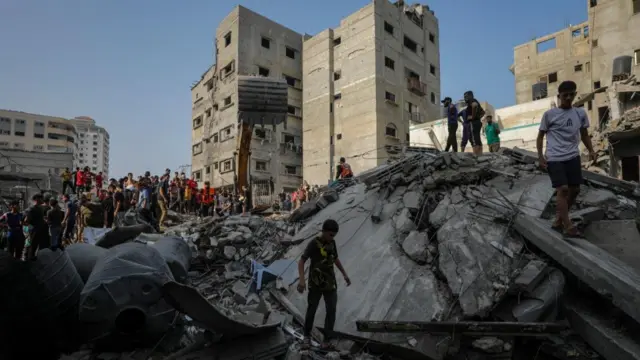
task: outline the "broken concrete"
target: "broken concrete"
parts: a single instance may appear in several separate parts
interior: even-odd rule
[[[640,275],[633,269],[606,251],[586,240],[574,238],[565,239],[558,233],[552,230],[547,222],[523,214],[515,216],[514,229],[525,237],[548,255],[552,257],[575,275],[602,295],[611,297],[614,303],[622,310],[637,321],[640,321]]]

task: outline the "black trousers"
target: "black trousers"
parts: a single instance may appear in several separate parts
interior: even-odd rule
[[[201,204],[200,207],[200,216],[203,217],[209,216],[209,212],[210,206],[209,204]]]
[[[337,302],[337,290],[328,291],[324,291],[312,288],[310,288],[308,292],[308,305],[305,318],[304,331],[305,338],[306,337],[310,336],[313,329],[314,321],[315,317],[321,298],[324,298],[325,306],[325,314],[326,312],[324,328],[325,339],[329,340],[332,336],[336,318]]]
[[[458,127],[458,123],[454,123],[456,124],[449,124],[448,127],[448,135],[447,142],[445,150],[445,152],[448,152],[451,147],[453,152],[458,152],[458,148],[456,135]]]
[[[63,181],[63,194],[66,194],[67,189],[71,189],[71,192],[74,193],[75,193],[75,188],[74,184],[70,181]]]

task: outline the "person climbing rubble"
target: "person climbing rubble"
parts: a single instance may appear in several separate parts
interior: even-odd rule
[[[324,327],[325,333],[325,342],[324,347],[330,347],[332,343],[334,326],[336,318],[337,300],[337,283],[335,275],[334,265],[340,270],[348,287],[352,283],[338,257],[337,246],[335,238],[339,230],[339,224],[334,219],[328,219],[323,222],[321,234],[308,243],[298,263],[298,270],[299,280],[297,289],[300,293],[304,292],[307,286],[305,279],[305,264],[307,260],[311,260],[309,271],[309,284],[307,301],[308,301],[304,327],[305,345],[309,346],[311,333],[316,312],[321,298],[325,299],[326,315]]]
[[[454,152],[458,151],[457,139],[458,119],[458,112],[456,106],[452,104],[452,100],[450,97],[446,97],[442,102],[446,111],[447,116],[448,132],[447,143],[445,148],[445,152],[448,152],[450,148]]]
[[[337,166],[336,179],[340,179],[351,178],[353,177],[353,173],[351,167],[346,161],[344,157],[341,157]]]
[[[583,235],[572,223],[569,216],[569,209],[573,206],[580,191],[580,186],[583,182],[579,145],[581,140],[585,146],[593,160],[596,156],[588,133],[589,121],[587,114],[583,108],[574,108],[572,104],[576,96],[577,84],[572,81],[563,81],[558,88],[559,106],[548,110],[543,114],[536,143],[537,150],[540,167],[547,170],[553,187],[557,193],[557,213],[551,228],[563,232],[565,236],[578,237]],[[546,135],[546,153],[543,155],[543,140]]]
[[[468,91],[464,93],[464,100],[467,105],[466,112],[466,119],[470,124],[471,135],[470,139],[473,149],[473,153],[476,155],[482,155],[483,150],[482,147],[481,133],[482,129],[482,123],[481,119],[485,116],[485,112],[477,100],[476,100],[472,91]]]

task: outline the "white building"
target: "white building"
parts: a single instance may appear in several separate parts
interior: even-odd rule
[[[97,126],[95,120],[89,117],[81,116],[70,120],[76,129],[78,138],[78,155],[74,164],[74,168],[78,167],[83,168],[88,166],[93,173],[102,172],[106,181],[109,177],[109,149],[110,147],[109,134],[104,128]]]

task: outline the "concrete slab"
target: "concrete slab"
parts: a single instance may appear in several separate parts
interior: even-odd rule
[[[456,295],[465,316],[485,315],[505,293],[501,288],[506,288],[512,269],[513,259],[491,244],[494,242],[516,254],[520,252],[524,244],[521,240],[515,239],[509,235],[507,227],[483,218],[498,214],[494,211],[481,205],[474,208],[467,204],[453,215],[437,232],[439,255],[439,268],[446,278],[451,292]],[[482,214],[482,217],[474,217],[473,213]]]
[[[635,270],[606,251],[586,240],[573,238],[567,240],[560,234],[552,230],[545,221],[523,214],[515,216],[513,227],[523,236],[596,291],[601,294],[612,298],[614,304],[634,319],[640,322],[640,275]]]
[[[585,230],[585,237],[593,244],[598,246],[629,266],[633,268],[640,274],[640,235],[634,220],[604,220],[591,223]]]
[[[637,333],[626,330],[625,327],[615,321],[614,318],[603,313],[601,309],[597,309],[587,306],[581,301],[567,301],[565,304],[566,313],[573,330],[577,332],[591,347],[608,360],[640,360],[640,344],[638,341]]]
[[[357,185],[348,189],[352,193],[348,195],[341,193],[340,199],[318,213],[312,220],[298,235],[306,239],[312,234],[317,234],[319,227],[325,219],[332,218],[340,222],[340,230],[336,237],[339,256],[353,284],[347,288],[338,273],[338,309],[335,330],[349,334],[363,335],[356,330],[355,321],[361,319],[369,319],[374,320],[404,318],[431,320],[440,317],[449,304],[443,294],[437,291],[437,281],[431,272],[423,273],[423,268],[407,257],[398,244],[396,238],[398,234],[393,217],[403,208],[402,201],[391,201],[383,207],[381,223],[376,224],[371,221],[370,214],[379,195],[376,191],[365,192],[364,186]],[[295,291],[296,282],[289,289],[287,296],[291,303],[304,312],[307,306],[307,294],[300,294]],[[286,258],[297,259],[309,240],[287,251]],[[317,327],[324,324],[325,310],[321,304],[315,319]],[[427,344],[429,335],[416,337],[422,344]],[[434,347],[425,345],[425,352]]]

